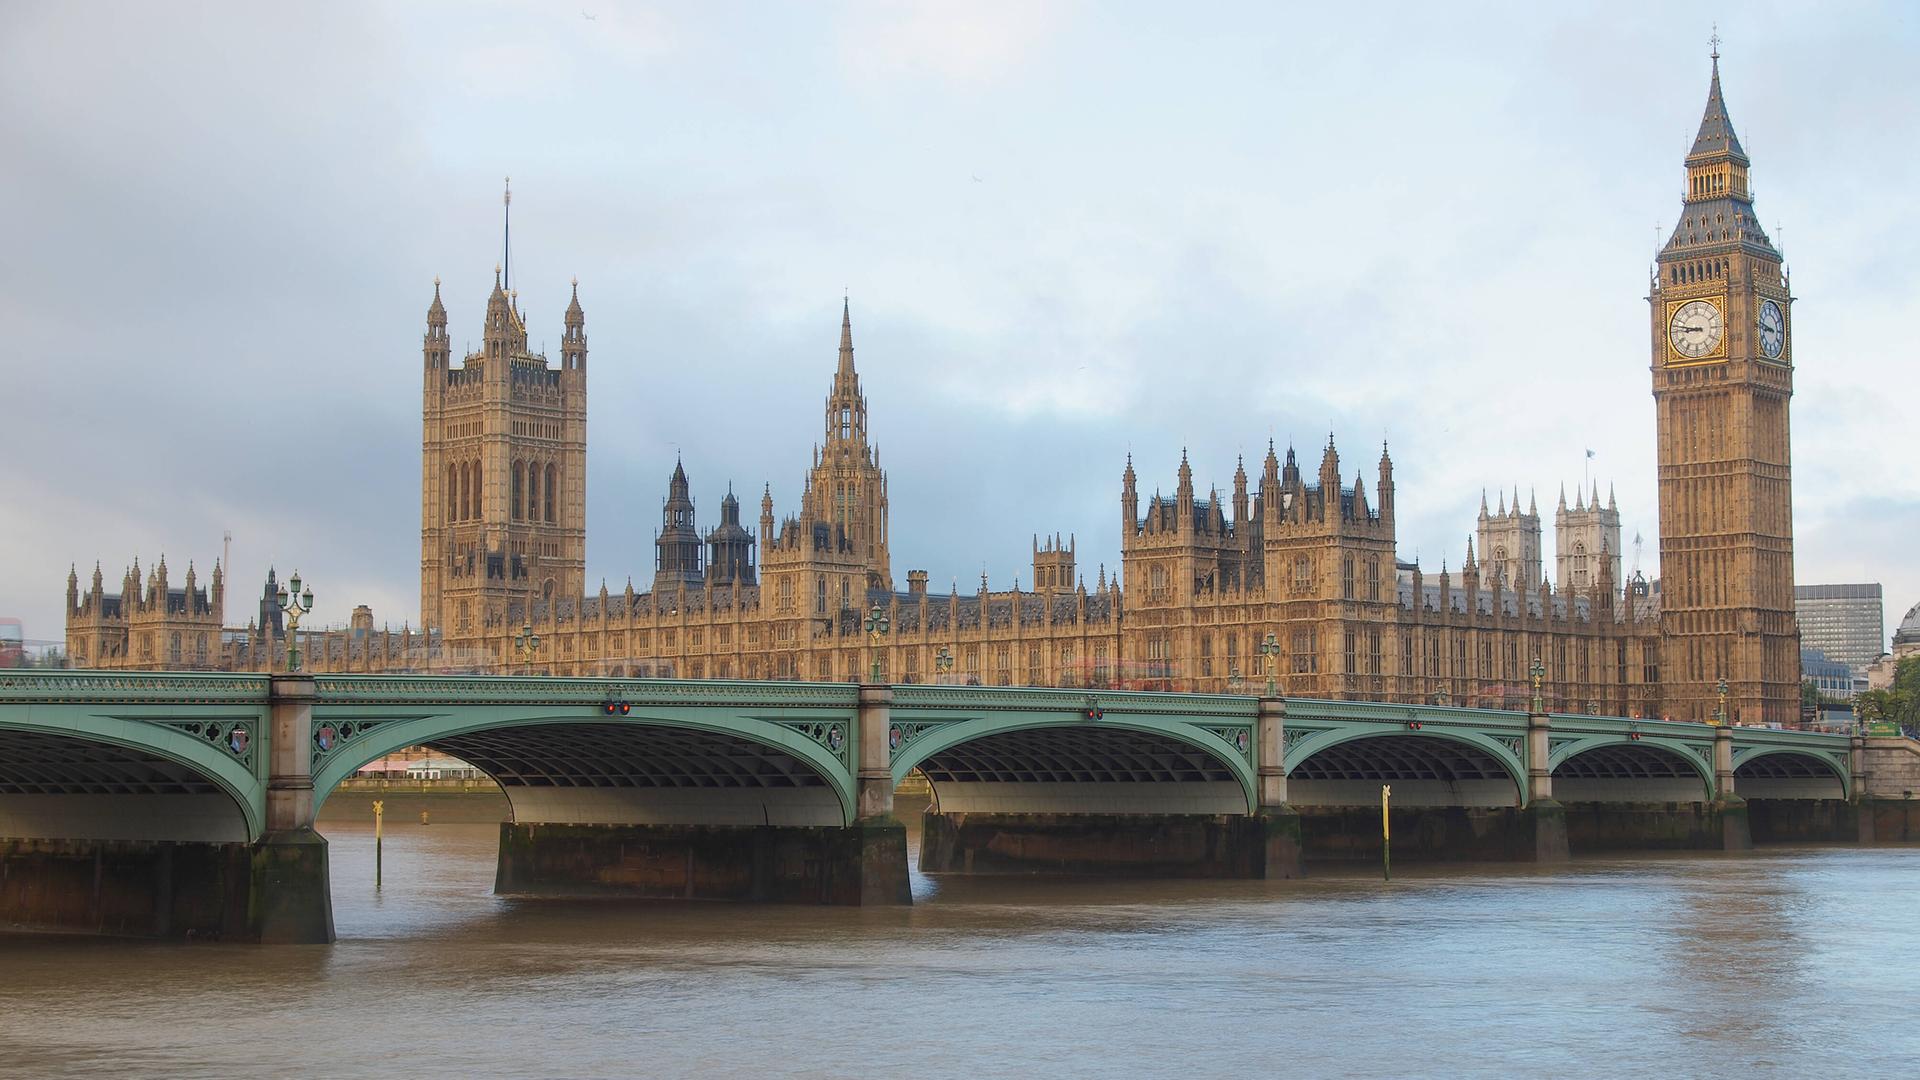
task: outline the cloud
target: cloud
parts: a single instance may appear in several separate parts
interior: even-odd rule
[[[855,5],[839,22],[839,57],[842,68],[859,82],[885,82],[905,78],[928,78],[964,88],[978,88],[999,82],[1027,65],[1046,44],[1066,27],[1079,5],[1065,0],[981,0],[965,4],[942,3],[937,0],[875,0]]]
[[[233,530],[236,598],[255,591],[269,562],[313,579],[328,623],[367,601],[380,621],[417,619],[419,335],[434,276],[442,276],[456,346],[473,338],[501,245],[499,177],[515,176],[515,276],[538,344],[557,341],[569,277],[579,275],[590,340],[589,582],[647,583],[665,478],[682,451],[708,524],[727,483],[793,511],[834,359],[841,289],[851,289],[860,368],[891,485],[895,563],[950,581],[1025,579],[1032,533],[1075,532],[1086,569],[1119,559],[1118,475],[1130,450],[1146,489],[1169,489],[1184,446],[1201,485],[1229,485],[1237,456],[1337,437],[1345,476],[1371,475],[1384,437],[1398,466],[1401,555],[1458,564],[1482,487],[1537,489],[1543,503],[1591,463],[1655,563],[1657,524],[1645,277],[1656,223],[1678,212],[1681,163],[1705,93],[1706,59],[1663,12],[1597,6],[1518,23],[1498,11],[1436,9],[1356,27],[1347,13],[1254,5],[1201,13],[1004,4],[646,9],[593,5],[387,6],[343,4],[320,10],[19,7],[0,41],[1,422],[21,461],[0,477],[0,608],[54,638],[67,565],[210,562]],[[1920,596],[1920,573],[1898,545],[1920,491],[1906,460],[1907,300],[1920,285],[1899,241],[1914,231],[1920,144],[1885,135],[1913,127],[1915,26],[1860,11],[1846,34],[1812,9],[1742,27],[1722,66],[1768,222],[1783,221],[1796,292],[1795,500],[1800,580],[1884,580],[1891,609]]]

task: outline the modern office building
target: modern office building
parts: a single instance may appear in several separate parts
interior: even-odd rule
[[[1829,660],[1846,664],[1857,675],[1863,675],[1867,666],[1885,651],[1882,587],[1879,583],[1799,585],[1795,586],[1795,605],[1800,627],[1802,651],[1818,650]]]

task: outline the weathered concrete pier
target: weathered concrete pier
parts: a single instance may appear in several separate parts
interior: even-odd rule
[[[405,746],[424,745],[471,762],[498,782],[507,805],[495,885],[509,895],[607,895],[852,904],[909,904],[905,826],[894,817],[893,790],[911,774],[924,776],[933,794],[923,819],[921,865],[928,873],[1094,873],[1287,879],[1315,861],[1379,857],[1381,786],[1391,785],[1395,859],[1557,860],[1585,852],[1656,849],[1739,850],[1757,841],[1870,841],[1920,838],[1920,744],[1904,740],[1590,716],[1318,700],[1084,690],[552,678],[226,675],[33,672],[0,674],[0,927],[311,944],[333,940],[326,843],[314,826],[317,807],[361,765]]]

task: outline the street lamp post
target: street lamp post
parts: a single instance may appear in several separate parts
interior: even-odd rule
[[[1268,697],[1276,697],[1276,682],[1275,673],[1280,646],[1276,633],[1268,632],[1259,647],[1267,678],[1266,693]]]
[[[297,630],[301,616],[311,611],[314,599],[311,587],[303,588],[300,576],[297,569],[287,582],[280,587],[277,594],[277,601],[286,616],[288,657],[287,669],[290,673],[299,669],[300,657],[297,642]]]
[[[1537,714],[1544,711],[1544,701],[1542,691],[1542,686],[1545,673],[1545,668],[1541,658],[1537,654],[1533,659],[1529,669],[1531,679],[1532,691],[1531,711]]]
[[[1729,688],[1725,678],[1721,676],[1716,685],[1717,697],[1717,704],[1715,712],[1714,722],[1718,725],[1724,726],[1727,722],[1727,700]]]
[[[943,645],[938,648],[934,660],[937,674],[936,681],[942,680],[948,676],[954,666],[954,658],[949,648]]]
[[[877,685],[881,679],[881,645],[890,630],[890,620],[880,606],[874,604],[863,625],[871,643],[870,648],[872,655],[870,668],[871,672],[870,681]]]
[[[515,644],[521,652],[525,673],[530,676],[532,672],[531,666],[534,657],[541,645],[541,638],[534,633],[529,619],[514,640]]]

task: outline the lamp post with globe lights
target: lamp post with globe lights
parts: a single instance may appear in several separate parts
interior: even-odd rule
[[[314,596],[310,586],[304,588],[297,569],[287,582],[280,587],[277,593],[277,601],[286,616],[288,657],[287,668],[290,673],[299,669],[300,657],[297,641],[297,630],[301,617],[312,610]]]

